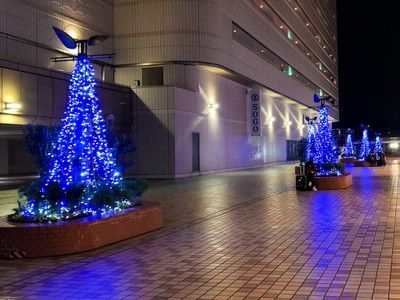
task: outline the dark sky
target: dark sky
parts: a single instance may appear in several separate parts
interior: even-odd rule
[[[384,135],[388,133],[400,135],[400,0],[369,1],[353,0],[337,0],[338,50],[339,78],[340,118],[339,127],[356,129],[360,128],[360,124],[370,125],[371,129]]]

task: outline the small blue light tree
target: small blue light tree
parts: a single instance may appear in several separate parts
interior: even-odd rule
[[[369,140],[368,136],[368,132],[367,128],[364,128],[363,131],[362,136],[362,140],[361,140],[359,149],[358,158],[359,161],[365,161],[370,152]]]
[[[349,133],[347,135],[345,148],[344,149],[343,157],[347,158],[351,158],[355,157],[355,152],[352,140],[352,135],[353,134]]]
[[[374,150],[375,153],[382,153],[384,152],[383,149],[382,141],[379,135],[377,135],[375,139],[375,143]]]
[[[328,110],[326,106],[322,104],[319,109],[319,114],[318,129],[317,140],[318,148],[315,154],[314,161],[317,167],[317,175],[321,176],[340,175],[343,173],[343,168],[338,164],[339,158],[338,148],[332,134],[332,130],[328,118]]]

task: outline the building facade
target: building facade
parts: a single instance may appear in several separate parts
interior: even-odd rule
[[[127,176],[154,177],[182,177],[208,173],[257,167],[270,163],[296,159],[295,143],[307,132],[304,116],[315,116],[318,104],[313,102],[314,94],[333,100],[328,104],[331,120],[338,120],[339,105],[337,80],[336,5],[335,0],[267,0],[150,0],[26,1],[0,0],[4,32],[0,33],[1,100],[0,127],[4,132],[1,136],[1,151],[8,154],[8,161],[0,162],[3,175],[17,173],[9,166],[15,151],[11,152],[13,140],[21,140],[21,132],[7,133],[10,129],[18,131],[18,127],[31,122],[57,124],[61,119],[67,96],[68,79],[74,63],[70,61],[55,62],[51,58],[75,54],[64,49],[52,31],[52,25],[61,28],[77,39],[97,34],[105,34],[110,37],[103,43],[90,49],[90,53],[114,53],[113,59],[94,62],[104,114],[115,116],[115,127],[131,134],[137,150],[131,155],[134,165],[125,171]],[[14,98],[22,103],[18,111],[6,112],[6,104],[14,101],[8,94],[12,85],[17,91]]]

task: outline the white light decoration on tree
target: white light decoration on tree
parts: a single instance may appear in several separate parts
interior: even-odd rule
[[[341,175],[341,171],[337,170],[337,166],[339,159],[338,149],[335,141],[332,135],[332,130],[328,118],[328,110],[325,105],[321,105],[319,109],[318,134],[316,135],[318,148],[316,152],[315,151],[314,162],[317,167],[317,175],[322,176],[337,175]]]
[[[346,140],[346,144],[344,150],[343,156],[346,158],[350,158],[355,157],[355,152],[352,140],[352,134],[348,132]]]
[[[382,141],[380,137],[381,136],[376,136],[375,141],[375,145],[374,149],[375,153],[382,153],[384,152],[383,149]]]
[[[361,161],[365,161],[366,157],[369,155],[370,151],[369,141],[368,136],[368,131],[365,127],[363,130],[362,137],[362,139],[360,143],[360,146],[358,156],[358,160]]]

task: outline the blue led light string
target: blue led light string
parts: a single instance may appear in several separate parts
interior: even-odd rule
[[[70,86],[69,100],[63,121],[63,125],[57,140],[54,153],[52,154],[53,162],[51,165],[47,182],[59,182],[63,188],[65,188],[77,182],[90,186],[95,186],[101,184],[111,185],[110,186],[119,184],[122,180],[122,176],[117,168],[115,153],[108,146],[106,138],[106,124],[101,112],[95,90],[94,70],[87,56],[80,54],[77,63],[72,75]]]
[[[355,152],[352,140],[352,134],[348,132],[346,140],[346,144],[344,150],[343,156],[347,158],[350,158],[355,156]]]
[[[375,153],[383,153],[384,151],[383,152],[383,147],[382,142],[380,136],[376,136],[375,142],[375,146],[374,149]]]
[[[362,139],[360,145],[358,157],[358,160],[363,161],[365,161],[366,157],[369,155],[370,151],[369,141],[368,137],[368,133],[367,129],[365,129],[363,130]]]
[[[340,173],[335,167],[339,160],[338,149],[335,141],[332,135],[331,127],[329,123],[328,116],[328,110],[325,105],[321,105],[319,109],[318,127],[317,140],[318,149],[316,149],[315,157],[314,162],[317,166],[317,173],[319,176],[336,175],[340,175]]]

